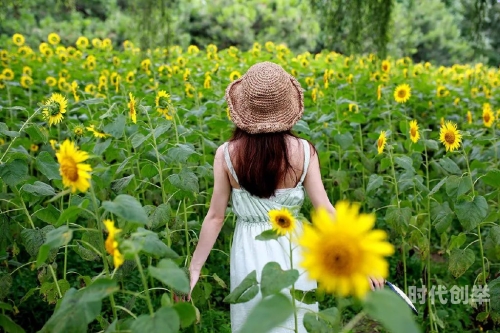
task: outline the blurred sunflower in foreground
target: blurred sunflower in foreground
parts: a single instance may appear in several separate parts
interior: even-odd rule
[[[359,214],[360,205],[342,201],[337,203],[335,207],[336,211],[335,217],[323,208],[317,210],[312,213],[312,225],[304,225],[304,232],[299,241],[303,251],[303,260],[301,264],[308,272],[309,277],[318,281],[319,287],[330,293],[336,294],[344,297],[352,295],[362,299],[370,289],[369,276],[375,276],[384,278],[388,276],[388,263],[384,257],[394,254],[394,246],[386,241],[387,235],[385,231],[379,230],[372,230],[376,219],[375,214]]]

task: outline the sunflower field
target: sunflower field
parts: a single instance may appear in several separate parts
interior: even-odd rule
[[[396,251],[388,260],[390,280],[409,295],[417,291],[415,321],[423,332],[497,332],[500,327],[500,175],[499,164],[500,70],[479,64],[456,64],[448,68],[427,63],[413,63],[409,58],[381,59],[374,55],[345,56],[329,50],[316,54],[295,54],[284,45],[255,43],[249,51],[230,47],[221,51],[214,45],[139,50],[130,40],[117,49],[109,39],[80,37],[71,45],[62,45],[59,36],[52,32],[41,45],[26,45],[24,36],[17,34],[0,50],[0,310],[0,326],[7,332],[230,332],[229,307],[229,254],[235,217],[228,207],[225,223],[189,302],[175,302],[174,298],[187,292],[190,284],[183,268],[188,267],[212,195],[214,154],[219,146],[230,138],[233,128],[224,97],[225,87],[258,61],[274,61],[298,79],[304,89],[305,113],[293,131],[314,143],[318,151],[323,181],[332,203],[344,200],[359,203],[360,211],[376,215],[376,228],[385,230]],[[356,300],[317,293],[323,315],[305,325],[310,332],[330,332],[344,325],[343,332],[379,331],[376,323],[356,315],[363,306]],[[392,332],[404,327],[397,315],[390,317],[393,306],[378,302],[379,311],[366,305],[366,312]],[[332,306],[342,313],[343,323],[333,321]],[[451,290],[464,290],[458,302],[452,302]],[[307,201],[301,213],[308,219],[313,206]]]

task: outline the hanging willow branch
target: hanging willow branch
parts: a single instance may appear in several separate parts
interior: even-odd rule
[[[310,0],[313,9],[317,11],[319,16],[323,18],[321,23],[325,32],[329,35],[326,40],[325,47],[332,48],[335,43],[340,41],[345,40],[344,51],[348,53],[355,53],[363,51],[363,42],[368,41],[374,45],[381,56],[385,56],[387,43],[389,42],[389,32],[390,20],[393,7],[393,0]]]

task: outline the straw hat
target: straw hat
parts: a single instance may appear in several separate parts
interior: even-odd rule
[[[271,62],[262,62],[254,65],[240,78],[229,85],[226,90],[225,96],[229,107],[231,119],[237,127],[251,134],[275,132],[290,130],[301,117],[304,109],[303,92],[300,83],[280,66]]]

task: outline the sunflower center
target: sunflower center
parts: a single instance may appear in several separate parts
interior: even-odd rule
[[[280,225],[280,227],[284,228],[288,228],[290,225],[290,220],[286,218],[283,217],[279,217],[277,220],[278,225]]]
[[[402,89],[398,91],[398,97],[401,98],[405,98],[406,96],[406,91]]]
[[[327,251],[324,252],[323,257],[324,265],[332,275],[347,276],[351,275],[356,269],[356,265],[360,265],[360,253],[357,247],[350,243],[346,242],[342,242],[335,244],[335,246],[329,246]]]
[[[484,122],[488,123],[490,120],[491,119],[490,114],[487,113],[483,116]]]
[[[416,128],[412,127],[410,130],[410,133],[412,137],[416,136],[417,131]]]
[[[444,136],[445,140],[448,144],[453,144],[455,141],[455,134],[452,132],[450,131],[444,134],[446,135]]]
[[[383,146],[384,142],[384,140],[380,138],[379,138],[377,142],[377,146],[380,148]]]
[[[78,168],[76,163],[73,158],[69,157],[65,157],[61,164],[61,171],[65,177],[66,178],[73,182],[77,181],[79,177],[78,174]]]
[[[47,107],[49,111],[51,116],[55,116],[60,114],[60,106],[58,102],[52,101]]]

